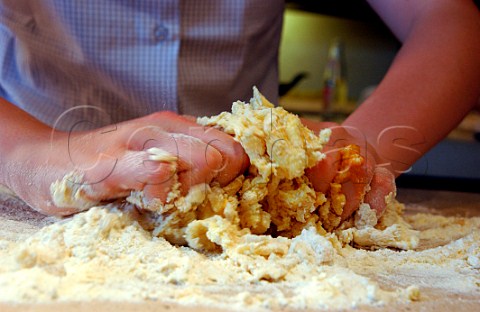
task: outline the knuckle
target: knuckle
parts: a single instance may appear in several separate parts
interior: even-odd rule
[[[210,150],[207,154],[206,160],[207,166],[211,169],[218,169],[224,166],[229,166],[230,162],[227,156],[224,163],[224,159],[221,154],[220,152],[219,152],[215,149],[210,149]]]
[[[166,119],[177,118],[178,116],[175,112],[169,111],[158,111],[160,112],[155,112],[149,115],[148,116],[149,119],[156,120],[162,120]]]

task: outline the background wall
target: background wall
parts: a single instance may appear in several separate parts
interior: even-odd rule
[[[347,69],[347,77],[349,85],[349,98],[356,102],[361,92],[365,87],[376,84],[381,80],[399,47],[399,43],[384,26],[378,23],[370,23],[334,17],[290,9],[286,9],[280,52],[280,82],[288,82],[298,73],[304,71],[310,73],[309,77],[302,81],[291,93],[309,95],[320,94],[322,83],[323,72],[326,62],[329,45],[336,37],[344,41]]]

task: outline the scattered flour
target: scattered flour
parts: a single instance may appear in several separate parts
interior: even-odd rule
[[[421,214],[406,218],[414,228],[421,224],[421,228],[417,228],[420,240],[427,242],[438,237],[456,237],[459,223],[464,236],[445,245],[423,250],[398,251],[390,249],[368,250],[355,248],[341,241],[335,234],[321,235],[313,228],[305,229],[295,238],[276,237],[239,233],[222,223],[207,225],[207,236],[222,246],[223,252],[198,252],[191,248],[174,246],[163,238],[155,237],[138,223],[138,212],[131,204],[112,204],[104,207],[96,207],[67,219],[45,227],[22,243],[2,239],[0,246],[0,302],[31,302],[108,300],[129,301],[155,300],[185,304],[199,304],[233,309],[257,308],[278,309],[282,308],[343,309],[365,304],[377,305],[421,299],[420,290],[425,287],[447,290],[456,293],[478,293],[480,282],[478,271],[478,254],[480,238],[480,218],[442,217],[440,222],[433,216]],[[214,223],[221,218],[217,217],[207,221]]]

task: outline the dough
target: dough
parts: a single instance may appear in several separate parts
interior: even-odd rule
[[[232,107],[232,112],[224,112],[217,116],[199,118],[197,123],[207,126],[214,126],[231,135],[243,146],[250,159],[251,164],[246,174],[240,176],[228,185],[222,188],[218,185],[199,185],[193,188],[186,197],[180,196],[178,181],[165,204],[155,200],[146,202],[141,192],[134,192],[126,200],[149,212],[143,215],[142,226],[153,230],[154,235],[163,237],[175,244],[186,245],[201,251],[219,250],[225,247],[214,241],[207,235],[212,224],[250,234],[267,234],[291,238],[297,236],[305,229],[312,227],[320,233],[330,232],[340,226],[340,218],[345,200],[341,187],[341,182],[349,177],[350,170],[363,164],[363,159],[356,148],[349,146],[343,150],[344,160],[342,165],[349,169],[341,170],[327,194],[316,192],[305,174],[306,169],[314,166],[326,156],[321,151],[328,141],[330,133],[329,129],[322,130],[318,136],[304,126],[296,115],[291,114],[280,107],[275,107],[254,88],[254,93],[250,103],[235,102]],[[353,239],[364,245],[376,244],[361,232],[353,232]],[[389,246],[402,247],[396,241],[406,239],[402,236],[388,241],[382,240],[379,246]],[[407,244],[405,248],[413,247]]]
[[[200,251],[226,251],[237,243],[243,236],[264,234],[292,238],[301,234],[303,230],[314,228],[320,235],[336,230],[339,238],[345,243],[352,243],[365,247],[393,247],[403,249],[414,249],[418,243],[417,235],[400,217],[402,208],[394,199],[395,194],[390,194],[385,200],[389,207],[380,222],[367,204],[363,204],[352,219],[340,224],[340,219],[345,201],[341,188],[341,182],[349,177],[350,172],[364,163],[357,147],[349,146],[342,151],[343,158],[339,172],[327,194],[316,192],[305,174],[306,169],[314,166],[326,156],[321,152],[330,135],[330,129],[324,129],[317,135],[303,125],[297,116],[289,113],[280,107],[275,107],[254,88],[250,104],[239,101],[233,103],[232,112],[223,112],[217,116],[198,118],[197,123],[207,126],[214,126],[231,135],[244,147],[251,163],[247,173],[238,177],[228,185],[222,188],[217,184],[193,186],[186,196],[180,196],[180,185],[176,175],[173,188],[165,203],[155,200],[146,201],[142,191],[135,191],[127,198],[128,202],[141,209],[138,220],[144,229],[151,231],[154,236],[161,237],[176,245],[186,245]],[[81,176],[72,173],[52,185],[52,196],[56,204],[72,204],[84,209],[89,205],[99,204],[86,199],[88,185],[81,185]],[[151,148],[146,151],[150,160],[166,162],[176,165],[177,158],[158,148]],[[259,241],[269,236],[258,236]]]

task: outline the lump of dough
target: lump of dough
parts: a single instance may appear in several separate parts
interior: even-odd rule
[[[209,185],[203,184],[192,187],[186,196],[182,196],[177,174],[173,177],[175,181],[165,203],[155,200],[147,200],[141,191],[133,191],[126,200],[142,209],[140,222],[144,228],[152,231],[153,235],[165,238],[173,244],[186,245],[199,250],[215,251],[225,248],[228,244],[218,243],[224,239],[231,240],[236,236],[231,233],[266,234],[274,236],[294,237],[300,235],[304,229],[313,228],[321,234],[352,226],[351,220],[341,226],[341,217],[346,200],[341,184],[355,175],[356,169],[364,163],[357,146],[349,146],[342,150],[338,173],[326,194],[316,192],[304,172],[325,158],[322,149],[328,141],[331,131],[325,128],[317,135],[302,124],[297,116],[273,105],[254,87],[252,100],[248,103],[238,101],[232,104],[232,112],[224,112],[216,116],[198,118],[197,122],[202,125],[215,127],[229,134],[242,145],[250,160],[250,168],[224,188],[214,182]],[[394,241],[403,240],[402,232],[394,227],[372,228],[376,220],[365,220],[367,210],[361,209],[356,219],[357,230],[343,235],[358,244],[367,245],[372,241],[382,241],[379,245],[387,245],[382,240],[389,230],[388,237],[395,237]],[[52,186],[54,198],[68,199],[67,205],[79,204],[82,209],[98,203],[85,201],[86,187],[77,187],[75,178],[82,178],[73,176],[62,181],[74,181],[69,184]],[[157,148],[146,150],[151,160],[167,162],[176,167],[177,158]],[[384,231],[380,235],[376,231]]]
[[[228,236],[224,223],[239,231],[246,230],[252,234],[268,234],[292,237],[299,235],[304,228],[313,226],[324,232],[322,222],[329,223],[329,217],[319,212],[329,211],[330,200],[326,195],[315,191],[305,174],[305,170],[315,165],[325,157],[321,151],[328,140],[330,133],[328,129],[321,131],[318,136],[302,124],[298,116],[289,113],[280,107],[275,107],[269,102],[254,87],[254,96],[249,103],[235,102],[232,107],[232,112],[224,112],[217,116],[199,118],[198,123],[207,126],[214,126],[231,135],[242,145],[249,157],[251,164],[248,171],[223,188],[214,183],[197,188],[193,187],[185,197],[174,191],[165,204],[153,202],[145,203],[142,192],[134,192],[127,200],[146,210],[153,211],[149,215],[154,235],[161,236],[176,244],[186,244],[194,248],[204,250],[217,250],[221,244],[216,243],[210,227],[224,228],[219,235]]]
[[[146,215],[154,235],[163,237],[175,244],[186,245],[199,250],[214,251],[223,249],[229,246],[225,241],[233,242],[238,235],[268,234],[274,236],[294,237],[300,235],[304,229],[313,228],[319,233],[324,234],[339,228],[346,199],[342,191],[342,182],[350,178],[349,167],[354,175],[354,169],[364,164],[357,147],[348,145],[343,152],[338,175],[326,194],[316,192],[305,174],[305,170],[314,166],[326,156],[321,152],[329,138],[331,131],[325,128],[317,135],[303,125],[299,118],[280,107],[275,107],[254,88],[253,97],[249,103],[238,101],[232,104],[232,112],[224,112],[216,116],[198,118],[197,122],[202,125],[215,127],[229,134],[242,145],[250,160],[250,166],[246,172],[226,186],[222,187],[215,183],[192,188],[185,197],[180,195],[178,180],[166,203],[154,202],[145,203],[142,192],[134,192],[127,200],[148,211]],[[370,228],[350,233],[356,243],[372,240],[367,235],[375,235],[372,231],[376,219],[367,221],[362,219]],[[395,236],[397,232],[389,233]]]

